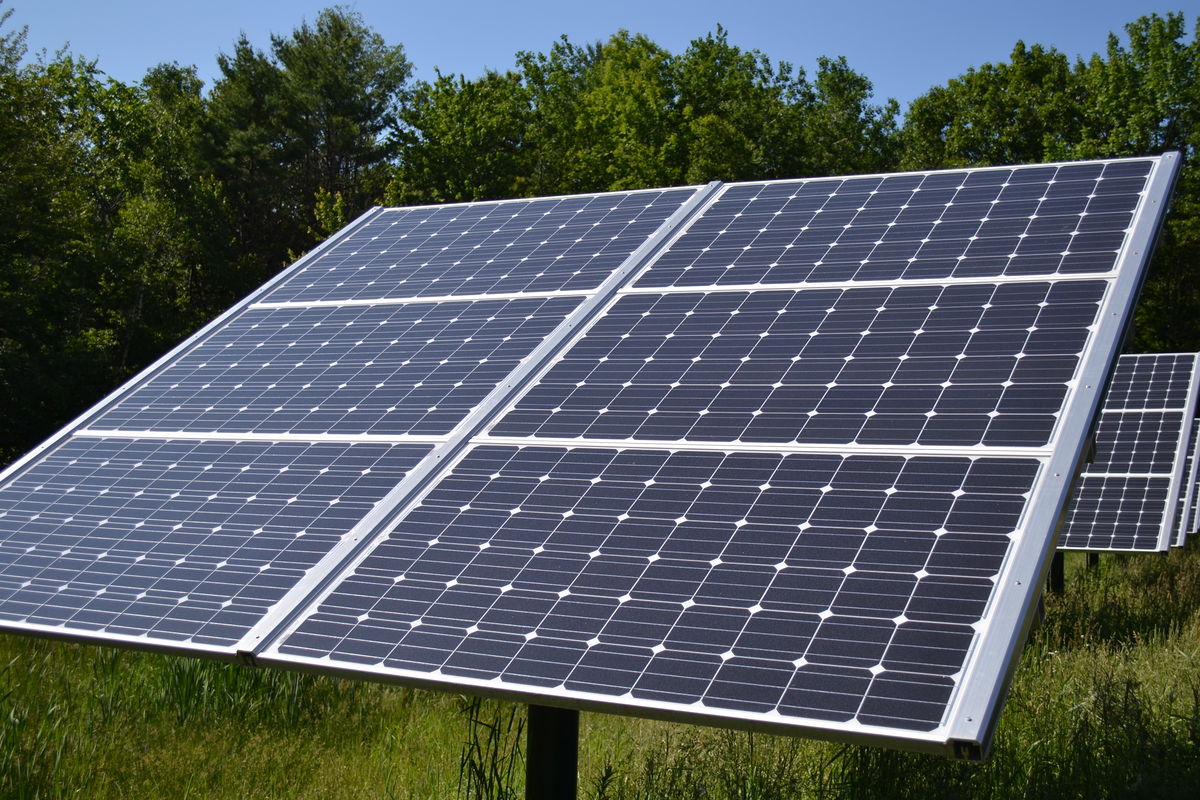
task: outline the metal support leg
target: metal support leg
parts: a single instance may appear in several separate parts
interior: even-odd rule
[[[1050,569],[1049,584],[1049,590],[1057,594],[1062,594],[1065,586],[1065,562],[1063,551],[1056,551],[1053,557]]]
[[[533,705],[528,707],[526,761],[526,800],[576,800],[579,716],[579,711]]]

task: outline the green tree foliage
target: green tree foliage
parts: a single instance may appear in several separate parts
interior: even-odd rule
[[[1006,62],[975,67],[914,100],[902,121],[895,101],[875,102],[870,81],[841,58],[819,57],[813,74],[735,45],[720,26],[676,55],[636,32],[619,31],[605,41],[581,45],[562,37],[543,52],[518,52],[513,69],[472,78],[448,74],[409,86],[411,67],[400,44],[388,43],[353,10],[334,6],[260,50],[244,37],[216,59],[220,75],[206,92],[192,66],[159,64],[134,86],[107,79],[94,63],[63,53],[26,62],[24,30],[6,30],[10,11],[0,12],[0,458],[23,449],[372,204],[436,203],[679,184],[1128,155],[1179,149],[1185,160],[1172,214],[1140,304],[1135,348],[1184,350],[1200,348],[1200,172],[1196,165],[1200,108],[1200,42],[1181,14],[1151,15],[1133,22],[1089,58],[1074,61],[1052,48],[1018,42]]]
[[[516,72],[486,74],[477,80],[439,75],[433,83],[418,83],[402,116],[399,160],[389,198],[400,203],[611,190],[702,182],[880,170],[893,166],[897,104],[872,105],[871,83],[840,59],[821,59],[815,81],[810,83],[802,70],[730,44],[724,28],[692,42],[684,53],[674,56],[645,37],[621,30],[605,42],[580,46],[563,37],[544,53],[518,53]]]
[[[1079,137],[1079,104],[1074,96],[1073,76],[1069,60],[1059,51],[1017,42],[1007,63],[983,64],[916,99],[909,108],[901,138],[903,148],[902,167],[915,169],[990,164],[1026,163],[1044,160],[1049,154],[1060,155],[1065,144]]]
[[[397,142],[405,155],[396,166],[386,202],[395,205],[432,202],[470,201],[527,195],[530,181],[526,142],[530,116],[529,94],[516,73],[489,72],[477,80],[439,74],[433,83],[421,82],[415,88],[403,113],[403,126],[397,133]]]
[[[645,37],[620,31],[601,47],[586,74],[585,90],[577,98],[569,163],[565,165],[569,179],[562,189],[594,190],[599,189],[620,190],[673,183],[666,165],[666,152],[670,136],[673,89],[670,80],[671,55]]]
[[[12,104],[0,135],[3,217],[0,245],[0,399],[4,446],[22,447],[157,354],[204,319],[206,268],[225,253],[205,251],[198,231],[218,212],[211,184],[196,177],[180,157],[195,122],[199,94],[193,70],[164,67],[150,75],[141,87],[105,80],[92,63],[62,55],[51,62],[4,69],[2,98]]]
[[[679,129],[672,154],[678,177],[688,184],[717,180],[740,180],[801,174],[805,158],[801,128],[795,110],[799,104],[813,100],[801,72],[796,73],[788,63],[773,64],[767,56],[756,51],[744,51],[729,43],[727,32],[719,26],[716,33],[693,41],[682,55],[672,61]]]
[[[360,212],[380,198],[388,180],[390,162],[396,146],[383,135],[394,127],[411,69],[400,45],[390,46],[364,22],[358,13],[340,8],[322,10],[313,26],[303,23],[288,37],[272,36],[272,49],[284,82],[284,103],[287,108],[285,135],[293,140],[300,197],[311,198],[321,189],[343,196],[351,209]]]
[[[872,85],[866,77],[850,69],[844,58],[832,59],[823,57],[818,59],[818,71],[814,86],[815,96],[801,125],[809,163],[803,174],[825,175],[883,171],[895,168],[895,149],[893,143],[899,109],[895,100],[889,100],[882,108],[871,103]]]
[[[351,218],[382,199],[397,143],[386,134],[395,127],[411,69],[400,45],[389,45],[369,27],[358,13],[337,7],[322,11],[314,24],[303,23],[288,36],[272,36],[270,54],[256,49],[243,35],[231,53],[218,56],[220,75],[210,94],[202,127],[202,169],[209,169],[222,188],[244,279],[238,289],[241,294],[265,280],[296,254],[311,248],[321,227],[315,213],[323,191],[341,197]]]

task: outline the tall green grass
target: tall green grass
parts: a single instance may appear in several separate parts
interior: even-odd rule
[[[771,800],[787,798],[1200,798],[1200,549],[1193,546],[1162,556],[1106,556],[1095,570],[1082,568],[1083,556],[1072,557],[1066,591],[1047,598],[1044,623],[1031,637],[1009,695],[989,762],[981,765],[879,749],[590,714],[584,715],[580,743],[580,797],[600,800]],[[0,798],[448,798],[504,800],[523,793],[523,709],[512,704],[321,677],[45,641],[0,637]]]

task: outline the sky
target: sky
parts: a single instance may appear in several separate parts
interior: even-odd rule
[[[1200,12],[1200,0],[1161,5],[1140,0],[1006,0],[984,3],[977,0],[689,0],[683,3],[654,0],[509,0],[505,2],[362,0],[342,4],[357,11],[390,44],[402,44],[418,79],[433,79],[436,70],[475,77],[487,70],[512,68],[516,51],[546,52],[562,33],[578,44],[603,40],[622,28],[644,34],[672,53],[682,52],[690,41],[724,25],[732,43],[805,68],[812,75],[818,56],[845,56],[852,68],[873,80],[877,101],[893,96],[903,104],[975,65],[1005,60],[1017,40],[1053,46],[1073,57],[1104,50],[1108,32],[1121,32],[1124,24],[1151,12],[1184,11],[1190,30]],[[216,55],[228,51],[242,32],[258,47],[268,48],[271,34],[285,34],[334,3],[299,0],[206,0],[202,2],[111,0],[0,0],[0,8],[14,11],[4,31],[27,24],[31,55],[43,49],[51,56],[66,45],[74,54],[97,59],[100,70],[123,82],[136,82],[154,64],[173,61],[196,67],[208,86],[217,75]]]

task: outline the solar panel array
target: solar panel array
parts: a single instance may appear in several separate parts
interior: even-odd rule
[[[1059,548],[1095,551],[1159,551],[1168,549],[1180,536],[1181,496],[1187,497],[1185,459],[1192,448],[1192,432],[1200,387],[1199,356],[1193,353],[1173,354],[1129,354],[1119,357],[1095,431],[1095,457],[1083,470],[1064,522]]]
[[[0,489],[0,625],[9,630],[181,650],[568,706],[865,741],[977,757],[985,749],[1050,556],[1054,526],[1145,265],[1179,159],[1154,158],[725,185],[372,212],[5,473]]]
[[[1061,503],[1118,336],[1101,315],[1123,316],[1134,212],[1145,208],[1154,162],[1139,160],[1078,165],[728,185],[567,346],[402,516],[259,655],[260,661],[428,685],[447,685],[554,703],[846,738],[882,738],[907,747],[972,751],[988,738],[997,693],[1027,622]]]
[[[243,303],[65,430],[44,452],[10,470],[0,488],[0,626],[47,634],[204,652],[231,658],[257,641],[256,630],[288,606],[289,592],[302,591],[353,549],[443,452],[451,433],[568,323],[595,290],[698,192],[694,187],[644,192],[375,211]]]

